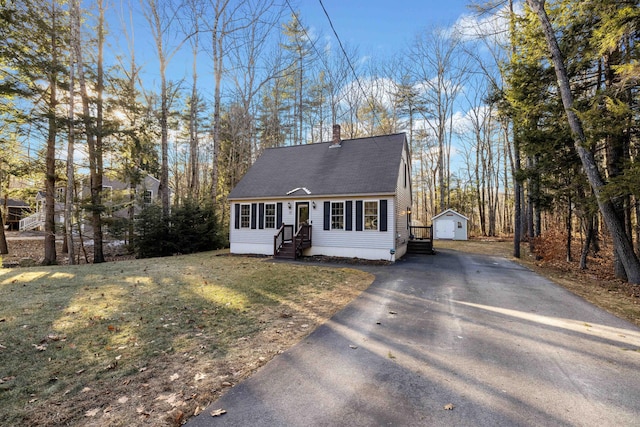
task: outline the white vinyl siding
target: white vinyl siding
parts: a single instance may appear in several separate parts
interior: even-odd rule
[[[410,164],[407,151],[404,148],[402,156],[403,160],[400,165],[396,190],[396,197],[394,209],[395,217],[393,222],[389,221],[389,227],[395,226],[395,239],[396,259],[402,256],[406,253],[406,246],[409,239],[409,224],[410,216],[408,211],[412,208],[411,181],[411,173]]]

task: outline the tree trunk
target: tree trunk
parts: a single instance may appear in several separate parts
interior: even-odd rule
[[[9,253],[6,238],[4,225],[4,221],[1,209],[0,211],[0,255]]]
[[[223,15],[228,2],[225,0],[221,2],[217,1],[215,5],[214,24],[212,31],[212,52],[214,79],[214,100],[213,123],[213,154],[211,176],[211,195],[215,210],[217,205],[218,189],[219,165],[218,166],[220,147],[220,134],[221,92],[221,84],[223,69],[223,38],[224,34]]]
[[[567,235],[566,242],[566,262],[572,262],[572,253],[571,248],[573,228],[572,225],[573,225],[572,221],[573,217],[572,200],[569,196],[568,203],[568,208],[566,222],[566,231]]]
[[[555,34],[545,10],[543,0],[527,0],[528,4],[538,16],[544,33],[554,67],[563,104],[569,125],[573,134],[575,148],[579,156],[588,179],[596,197],[600,211],[611,235],[615,251],[622,262],[629,282],[633,284],[640,284],[640,263],[634,251],[633,246],[625,231],[624,225],[619,219],[612,201],[601,193],[604,183],[599,171],[593,154],[585,148],[587,144],[581,121],[573,108],[573,95],[570,88],[569,79]]]
[[[57,260],[56,256],[55,235],[55,185],[56,181],[55,160],[55,150],[57,131],[56,115],[57,101],[57,84],[56,71],[58,59],[57,54],[56,32],[55,34],[57,12],[55,8],[55,2],[52,2],[52,22],[51,45],[52,64],[49,74],[49,81],[50,91],[48,111],[48,129],[46,153],[45,204],[45,223],[44,256],[43,265],[50,265],[55,264]]]
[[[93,263],[101,263],[105,261],[103,250],[102,214],[103,208],[102,194],[103,180],[103,103],[104,81],[103,61],[104,41],[104,4],[102,0],[99,3],[98,42],[97,75],[96,87],[97,95],[96,140],[95,153],[95,171],[92,170],[92,187],[91,191],[92,197],[92,204],[94,208],[92,212],[92,219],[94,246],[94,250]]]
[[[520,245],[522,237],[522,211],[521,184],[519,181],[519,174],[521,169],[520,146],[517,134],[514,129],[513,136],[513,158],[511,158],[514,181],[514,231],[513,244],[514,248],[513,255],[516,258],[521,258]],[[513,0],[509,0],[510,18],[510,33],[512,53],[515,53],[515,21],[516,17],[513,6]],[[505,137],[508,141],[508,126],[505,126]],[[517,124],[513,122],[514,128]]]
[[[587,270],[587,259],[590,247],[593,240],[595,231],[594,222],[594,216],[590,214],[586,220],[587,224],[586,238],[582,248],[580,260],[580,270]]]
[[[74,167],[73,163],[75,147],[75,110],[75,86],[74,68],[76,65],[74,49],[73,47],[70,54],[69,75],[69,102],[68,123],[69,135],[68,133],[67,167],[67,184],[65,198],[65,216],[64,220],[65,228],[65,240],[66,252],[68,256],[68,264],[73,265],[75,261],[72,220],[73,207]],[[71,22],[70,27],[71,41],[71,45],[74,46],[79,42],[77,35],[79,32],[77,26],[80,22],[79,15],[80,15],[77,0],[71,1]]]
[[[94,236],[94,263],[99,263],[104,261],[102,254],[101,208],[101,202],[100,193],[102,189],[102,172],[101,174],[102,162],[101,140],[97,141],[96,135],[100,130],[93,125],[91,118],[90,96],[85,77],[84,65],[79,26],[77,22],[78,36],[77,34],[78,42],[74,47],[78,70],[78,80],[82,99],[83,117],[85,128],[89,161],[90,179],[89,185],[91,204],[91,219]],[[101,104],[100,99],[98,104]]]
[[[607,174],[609,179],[623,175],[623,162],[629,158],[625,152],[629,153],[625,148],[627,145],[625,139],[624,133],[617,130],[611,130],[605,139],[606,161]],[[620,52],[611,52],[604,56],[603,70],[605,87],[610,89],[614,84],[615,75],[613,68],[616,62],[613,58],[617,57]],[[618,220],[624,224],[625,218],[625,203],[628,197],[616,197],[612,202]],[[617,251],[614,251],[614,273],[615,277],[621,280],[626,280],[626,272],[623,264]],[[604,115],[610,112],[605,110]]]

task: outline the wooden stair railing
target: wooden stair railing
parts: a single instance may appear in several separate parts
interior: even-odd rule
[[[274,236],[274,257],[280,258],[295,259],[300,256],[301,256],[304,249],[311,247],[312,241],[311,226],[306,224],[299,227],[295,235],[293,225],[285,225],[284,223]]]
[[[423,254],[434,254],[433,245],[433,230],[432,226],[410,226],[410,239],[408,243],[407,251],[408,253]]]

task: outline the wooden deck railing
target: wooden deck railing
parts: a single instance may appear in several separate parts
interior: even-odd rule
[[[432,230],[432,226],[410,226],[410,239],[415,240],[432,240],[433,236]]]

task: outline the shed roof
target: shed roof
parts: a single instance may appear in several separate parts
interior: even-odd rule
[[[470,219],[469,218],[459,213],[454,210],[449,208],[437,215],[433,217],[432,216],[432,221],[433,221],[449,213],[451,213],[455,215],[465,219],[466,220]]]
[[[6,201],[6,205],[7,207],[22,208],[30,208],[29,204],[21,200],[9,198],[7,198]],[[6,200],[2,200],[0,203],[4,205],[5,201]]]
[[[331,142],[266,149],[228,196],[229,199],[278,198],[295,197],[300,195],[315,196],[369,194],[395,194],[402,153],[407,140],[404,133],[390,135],[344,140],[339,147],[333,147]]]

